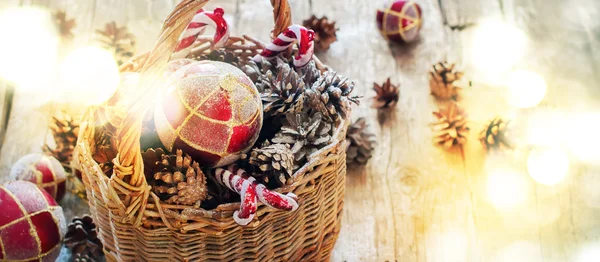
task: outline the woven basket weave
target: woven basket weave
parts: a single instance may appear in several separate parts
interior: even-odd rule
[[[152,191],[145,179],[140,151],[140,139],[143,117],[150,106],[146,101],[151,101],[160,87],[154,75],[163,70],[176,43],[178,37],[192,17],[208,0],[183,0],[166,20],[160,37],[152,52],[138,57],[121,67],[121,71],[135,71],[141,73],[141,79],[136,99],[127,113],[121,120],[117,133],[117,144],[118,156],[112,161],[115,165],[113,175],[106,175],[92,157],[91,149],[95,132],[96,108],[90,109],[82,124],[77,149],[77,159],[82,170],[90,211],[100,230],[100,237],[104,245],[104,251],[109,261],[268,261],[328,261],[339,232],[344,196],[346,167],[344,146],[347,121],[340,123],[334,135],[334,142],[309,157],[309,162],[295,173],[296,183],[276,190],[283,193],[292,192],[298,196],[300,207],[294,212],[279,211],[260,204],[254,219],[249,225],[243,227],[236,224],[232,218],[233,212],[239,208],[239,203],[222,204],[212,211],[190,206],[164,204]],[[290,25],[288,1],[272,0],[276,23],[274,34]],[[152,229],[141,226],[153,221]]]

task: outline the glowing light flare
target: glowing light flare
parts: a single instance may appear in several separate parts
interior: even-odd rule
[[[522,70],[519,70],[509,73],[506,85],[508,91],[507,101],[512,105],[519,108],[528,108],[533,107],[540,103],[546,94],[547,88],[545,80],[538,74],[530,71]]]
[[[532,262],[543,261],[543,257],[540,250],[539,245],[530,242],[524,241],[519,241],[511,244],[501,249],[495,256],[492,260],[492,262],[503,262],[507,261],[514,262]]]
[[[575,114],[569,118],[570,121],[564,123],[566,136],[564,136],[565,144],[573,155],[579,159],[589,164],[599,165],[600,159],[600,141],[600,137],[598,134],[597,130],[600,130],[600,113],[578,113],[580,114]]]
[[[577,252],[574,262],[594,262],[598,261],[598,258],[600,258],[600,243],[596,242],[597,243],[589,243],[582,246]]]
[[[89,46],[89,47],[80,48],[75,50],[66,57],[60,68],[60,75],[64,94],[63,98],[69,101],[80,101],[87,105],[99,104],[105,101],[113,95],[120,81],[118,67],[111,53],[98,47]]]
[[[567,154],[562,149],[546,147],[544,148],[533,148],[529,154],[527,161],[527,169],[530,176],[538,183],[546,185],[553,185],[557,184],[565,178],[569,170],[569,159]]]
[[[20,89],[31,91],[40,91],[50,93],[48,86],[55,74],[59,40],[57,31],[52,22],[51,15],[48,10],[35,7],[20,7],[16,8],[10,8],[0,12],[0,34],[4,40],[0,42],[0,77],[17,84]]]
[[[488,172],[487,183],[487,193],[488,201],[496,208],[502,210],[515,208],[524,204],[527,199],[529,190],[527,181],[524,177],[524,175],[509,169],[496,169]]]
[[[500,20],[489,20],[477,28],[473,40],[471,48],[471,59],[475,67],[483,72],[492,75],[497,75],[508,71],[524,56],[527,46],[528,41],[524,32],[517,28],[507,23]]]
[[[444,258],[440,257],[436,260],[441,260],[451,262],[461,262],[467,260],[467,256],[469,249],[469,241],[468,236],[464,233],[466,230],[451,229],[441,233],[437,232],[435,233],[429,232],[427,237],[429,243],[426,245],[433,247],[438,250],[440,250]]]

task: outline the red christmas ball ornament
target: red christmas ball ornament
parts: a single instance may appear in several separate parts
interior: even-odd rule
[[[32,183],[25,181],[13,181],[0,186],[0,228],[0,260],[5,261],[55,261],[59,255],[64,235],[66,231],[66,223],[63,210],[49,194]]]
[[[19,159],[13,166],[10,173],[10,178],[14,180],[22,180],[32,182],[47,191],[57,202],[61,200],[65,193],[66,173],[60,162],[56,158],[39,153],[33,153],[25,156]]]
[[[239,69],[227,63],[208,61],[202,61],[183,65],[167,79],[167,88],[158,101],[154,110],[156,130],[161,141],[166,148],[172,152],[177,149],[182,150],[204,166],[213,167],[226,165],[235,161],[252,146],[258,137],[262,124],[263,116],[260,96],[251,79]]]
[[[415,1],[409,0],[395,0],[388,7],[383,10],[378,10],[376,18],[378,28],[383,37],[389,40],[401,43],[406,43],[411,42],[417,39],[422,25],[422,11],[420,6]]]

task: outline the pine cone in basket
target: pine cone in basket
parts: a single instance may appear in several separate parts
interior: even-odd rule
[[[315,45],[315,51],[319,52],[328,50],[331,44],[337,40],[336,27],[335,22],[329,22],[328,18],[325,16],[318,18],[313,14],[309,19],[303,21],[303,26],[309,29],[312,29],[315,33],[315,37],[314,41]]]
[[[350,109],[350,103],[360,104],[357,96],[349,96],[354,89],[354,82],[350,81],[333,71],[327,71],[313,84],[311,88],[306,89],[307,105],[311,108],[319,112],[324,116],[333,120],[337,120],[340,116],[345,118]]]
[[[347,164],[355,164],[362,165],[366,164],[368,160],[372,157],[372,153],[376,144],[375,138],[374,134],[368,131],[366,122],[365,118],[359,118],[358,120],[349,126],[346,136],[347,145],[346,152],[346,158]]]
[[[239,67],[240,60],[238,56],[232,51],[227,50],[223,49],[218,49],[220,50],[214,50],[207,54],[201,54],[193,58],[200,61],[205,60],[216,61],[221,62],[228,63],[234,66]]]
[[[265,84],[263,83],[264,79],[262,79],[267,72],[275,69],[277,65],[285,63],[281,56],[277,56],[273,63],[261,57],[261,62],[250,61],[240,69],[254,82],[259,92],[265,92]]]
[[[207,193],[206,178],[198,163],[192,160],[189,155],[183,156],[183,151],[177,150],[176,155],[168,155],[161,149],[148,149],[142,156],[145,164],[146,174],[152,173],[153,183],[152,190],[166,203],[171,204],[192,205],[199,206],[204,199],[206,199]]]
[[[333,123],[325,120],[320,112],[313,113],[311,116],[303,112],[301,113],[287,113],[284,125],[271,141],[273,143],[286,144],[290,145],[292,153],[294,153],[296,162],[302,162],[311,154],[329,144],[332,138]]]
[[[294,158],[294,154],[291,150],[289,144],[272,144],[267,141],[265,141],[260,147],[254,148],[248,153],[242,155],[242,160],[245,161],[252,166],[255,171],[253,175],[258,175],[262,180],[261,182],[267,183],[274,182],[278,185],[290,184],[293,182],[291,178],[295,168]]]
[[[450,64],[446,62],[440,62],[432,66],[430,73],[430,86],[432,94],[439,99],[456,99],[459,93],[459,89],[464,88],[469,83],[464,83],[465,79],[463,79],[463,73],[455,70],[455,64]]]
[[[381,85],[374,83],[373,89],[376,93],[376,97],[373,99],[373,103],[372,107],[381,109],[385,108],[389,108],[395,106],[399,99],[399,86],[391,84],[391,79],[389,78]]]
[[[81,260],[84,261],[92,261],[101,257],[103,254],[102,250],[103,246],[102,242],[98,238],[97,228],[93,220],[88,214],[80,218],[76,216],[69,225],[64,240],[65,245],[69,248],[74,256],[78,256],[82,258],[87,258],[87,260]]]
[[[293,112],[297,113],[303,111],[304,101],[304,96],[305,86],[303,81],[299,75],[287,64],[283,64],[278,67],[278,72],[275,77],[271,71],[269,71],[265,74],[263,83],[265,84],[264,91],[261,95],[264,113],[270,116],[283,115],[289,112]]]
[[[506,121],[498,117],[491,120],[481,132],[480,135],[480,140],[485,149],[489,149],[488,150],[512,148],[512,144],[510,140],[506,135],[507,127],[510,121]]]
[[[457,145],[461,145],[465,143],[467,138],[466,137],[469,130],[467,126],[467,117],[463,109],[459,107],[456,103],[450,103],[446,109],[442,109],[438,112],[433,112],[433,114],[439,121],[434,125],[438,127],[434,136],[434,142],[447,148]]]
[[[95,112],[94,120],[95,118],[96,120],[94,132],[94,136],[93,140],[91,144],[91,148],[92,158],[98,163],[110,163],[117,156],[116,133],[116,127],[108,121],[104,121],[107,119],[106,110],[100,109]]]
[[[73,151],[75,148],[78,137],[80,124],[79,121],[75,120],[69,115],[65,113],[61,116],[54,116],[50,128],[56,145],[55,149],[52,149],[46,145],[44,151],[55,157],[63,166],[68,173],[72,172],[71,167],[71,162],[73,158]]]

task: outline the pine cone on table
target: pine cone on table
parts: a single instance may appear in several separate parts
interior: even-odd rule
[[[375,138],[374,134],[368,131],[366,122],[365,118],[359,118],[358,120],[349,126],[346,136],[347,145],[346,152],[346,160],[347,164],[352,164],[365,165],[372,156],[373,151],[376,144]]]
[[[440,62],[434,65],[429,73],[430,77],[430,86],[432,95],[433,95],[439,99],[456,99],[459,93],[459,89],[464,88],[469,83],[464,83],[465,79],[463,79],[463,73],[455,70],[455,64],[450,64],[446,62]]]
[[[311,154],[329,144],[332,138],[333,124],[325,120],[320,112],[316,112],[310,116],[303,112],[301,113],[287,113],[284,125],[271,141],[272,143],[285,144],[290,145],[292,153],[294,153],[296,162],[302,162]]]
[[[207,196],[206,178],[198,163],[192,160],[190,156],[186,154],[184,158],[182,150],[177,150],[176,155],[168,155],[161,149],[148,149],[142,156],[147,169],[146,175],[152,173],[153,183],[152,189],[165,203],[172,204],[190,205],[199,206]]]
[[[506,121],[501,118],[495,118],[491,120],[481,132],[480,135],[480,140],[484,148],[488,150],[504,149],[508,148],[508,149],[512,148],[512,144],[510,140],[506,135],[507,127],[510,121]]]
[[[373,99],[373,103],[372,107],[380,109],[394,107],[397,103],[399,99],[399,86],[391,84],[391,79],[389,78],[381,85],[374,83],[373,89],[376,93],[376,97]]]
[[[438,112],[433,112],[433,115],[438,119],[438,123],[434,124],[437,126],[437,130],[434,136],[434,142],[440,145],[444,146],[444,148],[448,149],[456,145],[461,145],[465,143],[467,138],[466,137],[469,130],[467,126],[467,117],[463,109],[459,107],[456,103],[450,103],[446,109],[442,109]]]
[[[75,19],[68,19],[66,15],[66,11],[60,10],[53,13],[53,18],[61,38],[61,39],[66,40],[72,39],[74,35],[73,35],[72,31],[73,29],[76,25]]]
[[[95,30],[98,35],[98,40],[103,46],[103,47],[112,52],[116,60],[118,65],[121,65],[130,59],[134,55],[135,51],[135,39],[134,35],[130,33],[126,26],[121,27],[116,24],[117,23],[113,21],[106,24],[103,30]]]
[[[336,31],[337,31],[336,27],[335,22],[329,22],[328,18],[325,16],[318,18],[313,14],[309,19],[303,21],[303,26],[309,29],[312,29],[315,33],[315,37],[314,41],[315,45],[315,51],[319,52],[323,51],[327,51],[330,47],[331,43],[335,42],[337,39]]]
[[[242,155],[242,160],[247,161],[250,165],[254,167],[255,172],[253,175],[258,175],[263,181],[261,182],[268,183],[273,181],[280,185],[290,184],[294,181],[290,179],[292,176],[295,168],[294,155],[290,148],[290,144],[272,144],[267,141],[265,141],[260,147],[254,148],[248,153]]]
[[[220,49],[218,50],[214,50],[207,54],[201,54],[195,57],[194,58],[194,59],[202,61],[202,60],[206,60],[222,62],[230,64],[236,67],[239,67],[240,60],[238,56],[233,52],[228,50]]]
[[[60,162],[67,172],[71,173],[71,162],[73,158],[73,151],[76,145],[78,137],[80,124],[79,121],[75,120],[68,114],[65,113],[60,116],[53,116],[50,128],[52,134],[56,145],[55,149],[52,149],[46,145],[44,151],[53,156]]]
[[[289,112],[300,112],[303,110],[304,102],[304,96],[305,86],[303,81],[293,69],[288,64],[284,64],[279,67],[278,73],[275,77],[271,71],[267,72],[265,76],[265,86],[264,88],[265,92],[261,93],[261,97],[263,104],[263,112],[269,116],[283,115]]]
[[[93,220],[88,214],[80,218],[76,216],[68,226],[67,232],[64,238],[64,242],[67,248],[71,250],[73,256],[83,258],[81,259],[88,258],[80,261],[94,261],[94,259],[99,259],[103,254],[103,250],[102,252],[103,245],[98,236],[97,228]]]
[[[321,113],[325,117],[336,121],[340,117],[345,118],[350,109],[351,103],[360,104],[357,96],[349,96],[354,89],[354,82],[346,80],[348,78],[343,77],[332,71],[327,71],[313,84],[311,88],[306,89],[305,93],[307,97],[307,105],[314,110]]]

